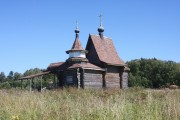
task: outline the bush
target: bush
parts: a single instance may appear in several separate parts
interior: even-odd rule
[[[11,87],[10,83],[8,82],[4,82],[0,84],[0,88],[6,89],[10,89]]]

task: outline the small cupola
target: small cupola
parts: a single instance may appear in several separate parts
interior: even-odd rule
[[[76,20],[76,26],[75,33],[76,35],[75,40],[71,49],[65,52],[68,54],[69,54],[69,58],[86,58],[86,56],[87,50],[84,50],[81,44],[79,37],[80,30],[78,28],[78,23]]]
[[[104,31],[104,29],[102,25],[102,15],[99,15],[100,19],[100,27],[98,29],[99,35],[101,39],[104,39],[103,33]]]

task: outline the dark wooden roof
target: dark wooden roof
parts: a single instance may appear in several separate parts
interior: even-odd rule
[[[84,50],[79,39],[80,38],[76,38],[71,49],[72,50]]]
[[[47,70],[52,71],[59,69],[57,68],[64,64],[64,62],[55,62],[57,63],[52,63],[48,66]]]
[[[90,63],[83,63],[79,64],[81,63],[78,63],[74,64],[72,66],[68,67],[68,69],[77,68],[90,69],[95,70],[106,71],[104,69]]]
[[[86,52],[88,51],[84,50],[79,39],[80,38],[76,38],[71,49],[65,52],[68,53],[71,51],[82,51]]]
[[[52,72],[55,71],[60,70],[64,70],[76,68],[91,69],[95,70],[99,70],[104,71],[104,69],[90,63],[79,63],[71,64],[71,65],[66,62],[58,62],[56,63],[52,63],[48,66],[47,70]]]
[[[104,36],[104,39],[101,39],[99,35],[90,35],[88,41],[86,48],[87,51],[88,49],[88,52],[92,52],[91,51],[89,48],[92,48],[88,46],[92,44],[88,44],[91,43],[94,45],[94,49],[96,49],[92,51],[97,51],[96,52],[96,53],[100,61],[105,63],[108,64],[122,66],[126,65],[125,64],[121,58],[119,57],[117,52],[114,46],[112,39],[109,38]],[[88,42],[91,41],[93,42]]]
[[[22,80],[29,79],[37,77],[44,75],[46,75],[50,73],[50,71],[46,71],[46,72],[39,73],[27,76],[20,78],[17,80]]]

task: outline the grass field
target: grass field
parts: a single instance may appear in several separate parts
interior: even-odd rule
[[[76,89],[70,88],[71,89],[45,91],[44,93],[24,91],[14,89],[6,90],[0,90],[0,120],[34,120],[64,120],[68,119],[73,120],[180,120],[180,90],[152,90],[137,88],[131,88],[127,90],[88,90]]]

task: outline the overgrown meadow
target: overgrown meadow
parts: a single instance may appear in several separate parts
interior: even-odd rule
[[[59,89],[55,90],[45,91],[41,93],[36,91],[30,93],[29,91],[23,90],[14,89],[6,90],[0,90],[0,120],[67,120],[128,120],[180,120],[180,90],[171,90],[167,89],[157,90],[137,88],[132,88],[125,90],[95,90],[89,89],[85,90],[72,88],[62,89],[64,90]]]

